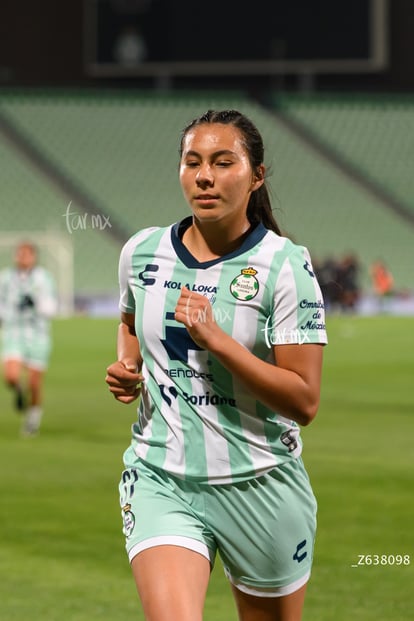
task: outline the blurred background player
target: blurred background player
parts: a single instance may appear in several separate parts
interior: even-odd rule
[[[386,307],[385,303],[386,299],[392,296],[394,292],[394,279],[392,274],[384,262],[380,260],[375,260],[370,267],[370,274],[374,293],[377,298],[379,311],[383,311]]]
[[[25,436],[36,434],[39,428],[43,412],[43,384],[44,374],[48,364],[51,347],[50,319],[57,313],[57,299],[54,280],[49,272],[37,264],[37,249],[33,243],[23,240],[15,249],[14,266],[0,271],[0,317],[2,324],[2,353],[4,381],[14,394],[14,403],[17,410],[25,414],[22,432]]]

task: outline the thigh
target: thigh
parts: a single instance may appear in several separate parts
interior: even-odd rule
[[[122,510],[126,545],[137,588],[147,621],[170,621],[175,618],[184,621],[202,621],[202,613],[211,569],[214,563],[215,544],[204,523],[202,514],[203,502],[195,487],[175,479],[164,472],[153,469],[139,462],[135,468],[127,468],[122,475],[120,485],[120,501]]]
[[[24,358],[24,344],[20,338],[9,330],[3,329],[1,350],[3,365],[3,371],[6,381],[11,382],[18,382],[20,374],[22,370]]]
[[[202,621],[204,604],[210,575],[210,563],[205,557],[198,553],[188,549],[171,545],[162,545],[149,548],[142,551],[135,556],[131,564],[138,592],[147,621],[170,621],[174,619],[182,621]]]
[[[244,593],[233,586],[232,588],[240,621],[301,621],[306,589],[306,584],[293,593],[280,597],[273,598],[257,597]]]
[[[7,355],[3,361],[3,370],[5,381],[13,384],[18,383],[22,371],[23,365],[21,360],[17,353],[13,354]]]

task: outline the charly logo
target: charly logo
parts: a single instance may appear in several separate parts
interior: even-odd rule
[[[313,278],[315,277],[312,266],[308,260],[306,260],[305,265],[304,263],[303,268],[307,271],[309,275]]]
[[[144,286],[150,286],[155,284],[156,280],[155,278],[149,276],[149,273],[153,273],[158,272],[159,268],[160,267],[156,264],[146,264],[145,268],[140,273],[139,271],[138,277]]]
[[[243,269],[239,275],[233,279],[230,285],[230,289],[231,293],[236,299],[246,301],[253,299],[257,294],[259,290],[259,283],[255,276],[258,272],[251,267]]]
[[[303,549],[305,548],[307,542],[306,539],[305,539],[298,544],[292,558],[298,562],[299,563],[303,561],[307,556],[307,551]]]

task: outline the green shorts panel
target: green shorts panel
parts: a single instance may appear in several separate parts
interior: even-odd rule
[[[309,479],[300,458],[289,462],[256,479],[230,486],[216,486],[208,507],[207,519],[214,522],[214,533],[226,573],[235,584],[239,583],[259,589],[269,589],[282,587],[296,583],[302,578],[310,575],[312,563],[316,528],[316,501],[310,485]]]
[[[20,360],[29,366],[40,368],[46,368],[49,361],[51,349],[51,341],[49,337],[42,337],[22,338],[11,337],[3,333],[2,348],[2,358],[7,359],[14,358]]]
[[[293,460],[258,478],[237,484],[209,486],[181,480],[139,462],[136,468],[129,468],[123,472],[120,484],[120,498],[128,553],[145,549],[147,541],[171,543],[177,543],[202,552],[204,547],[212,564],[217,550],[222,560],[226,574],[234,584],[256,589],[279,589],[299,582],[310,575],[316,527],[316,502],[302,460]]]

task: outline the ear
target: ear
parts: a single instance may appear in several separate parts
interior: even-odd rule
[[[253,176],[251,187],[251,192],[255,191],[260,188],[263,184],[265,180],[265,174],[266,170],[264,165],[262,163],[257,169],[254,175]]]

